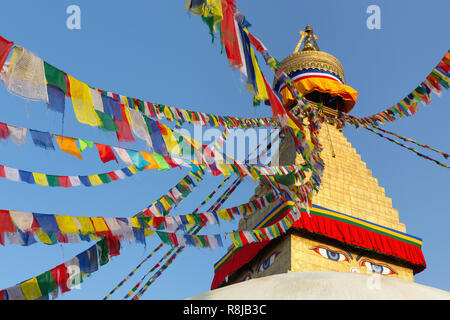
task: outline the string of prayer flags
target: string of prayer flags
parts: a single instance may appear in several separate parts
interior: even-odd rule
[[[373,128],[367,127],[363,127],[366,129],[389,141],[394,143],[413,152],[417,155],[428,160],[432,161],[437,164],[445,168],[450,168],[450,167],[428,156],[421,153],[414,149],[399,142],[395,140],[385,136],[379,132],[378,132]]]
[[[180,246],[176,251],[164,264],[146,283],[132,299],[137,300],[143,295],[148,288],[150,284],[154,282],[162,273],[174,260],[183,250],[185,247]],[[241,182],[243,178],[237,178],[233,183],[216,201],[209,209],[208,211],[218,210],[226,199],[228,198],[235,189]],[[201,230],[202,226],[197,226],[199,227],[189,229],[187,234],[196,234]],[[135,291],[140,283],[138,283],[134,290],[130,291],[130,294]],[[168,254],[175,248],[173,246],[172,248]]]
[[[0,62],[6,59],[12,47],[13,53],[4,77],[5,83],[10,91],[28,99],[41,100],[47,103],[50,110],[63,113],[65,108],[64,96],[71,98],[77,120],[83,123],[116,132],[120,141],[134,141],[131,130],[150,144],[144,124],[146,118],[163,119],[180,123],[189,123],[204,126],[225,126],[237,128],[263,127],[275,127],[279,124],[271,118],[245,118],[215,115],[148,102],[91,87],[68,74],[44,61],[22,47],[13,47],[13,43],[1,37],[0,42]],[[218,23],[217,17],[221,17],[220,10],[216,14],[212,8],[221,6],[221,2],[217,0],[208,0],[204,13]],[[143,122],[136,112],[145,117]],[[212,2],[216,2],[213,6]]]
[[[113,238],[117,240],[125,240],[129,242],[135,241],[142,242],[140,238],[152,235],[154,231],[149,229],[155,224],[152,218],[140,217],[125,218],[105,217],[80,217],[61,215],[46,214],[27,212],[21,212],[13,210],[0,210],[1,221],[5,222],[5,226],[0,229],[0,243],[5,246],[5,239],[7,239],[9,244],[18,244],[24,246],[28,246],[37,242],[35,237],[41,242],[45,244],[52,245],[58,243],[77,243],[84,241],[96,240],[100,238]]]
[[[234,173],[244,176],[251,174],[255,170],[262,174],[279,174],[284,171],[307,170],[307,167],[297,166],[282,166],[274,167],[250,165],[233,160],[233,163],[226,163],[220,153],[214,152],[205,145],[200,158],[200,163],[174,156],[161,155],[157,153],[150,153],[117,147],[108,146],[79,138],[74,138],[31,129],[23,128],[14,126],[0,122],[0,137],[4,139],[11,138],[18,144],[23,144],[26,140],[26,133],[30,132],[34,144],[42,148],[54,150],[55,148],[51,138],[56,136],[58,146],[65,152],[80,159],[83,158],[81,154],[87,147],[91,148],[95,144],[99,152],[100,159],[104,162],[113,160],[118,161],[114,151],[115,151],[122,161],[129,166],[133,166],[139,169],[151,169],[166,170],[180,166],[188,167],[204,165],[208,172],[211,172],[216,175],[223,174],[228,176]],[[189,142],[192,147],[196,142]],[[76,141],[79,145],[76,149]]]
[[[124,296],[123,300],[124,300],[131,296],[140,286],[146,277],[155,270],[156,270],[156,268],[160,267],[160,263],[168,257],[175,249],[176,248],[171,248],[167,253],[163,255],[157,263],[148,271],[128,293]],[[156,248],[158,248],[162,247],[164,243],[162,241],[161,244]],[[105,300],[106,296],[104,299]]]
[[[186,188],[183,193],[183,189],[178,189],[182,183],[186,183],[186,181],[191,181],[191,176],[199,182],[201,182],[203,177],[202,176],[203,172],[200,167],[199,170],[192,171],[186,176],[177,184],[165,194],[157,200],[150,205],[145,211],[140,212],[134,216],[138,217],[143,214],[147,210],[153,214],[155,213],[152,209],[157,209],[157,205],[164,197],[171,196],[173,197],[173,202],[169,206],[166,211],[163,212],[157,211],[157,216],[164,216],[168,215],[169,211],[179,204],[193,189]],[[156,252],[165,244],[162,242],[144,259],[115,287],[102,299],[106,300],[132,276],[133,276],[138,269]],[[166,256],[174,250],[172,249],[161,258],[161,259],[147,274],[153,271]],[[135,291],[140,284],[138,283],[135,287]],[[192,184],[192,188],[194,188],[196,184]],[[144,278],[147,276],[146,274]]]
[[[262,228],[245,231],[236,231],[228,234],[232,240],[235,247],[241,247],[247,244],[252,243],[265,241],[274,239],[285,234],[290,227],[294,222],[300,218],[300,211],[294,204],[282,219],[266,227]]]
[[[163,247],[163,243],[162,243],[156,247],[152,252],[135,267],[126,277],[103,298],[103,300],[106,300],[110,298],[112,294],[120,288],[126,281],[130,279],[141,266],[156,253],[159,249]],[[125,296],[124,300],[126,298]]]
[[[112,256],[120,254],[120,242],[108,236],[108,240],[102,239],[89,249],[82,252],[79,256],[85,255],[85,252],[94,248],[97,250],[97,254],[100,266],[105,264],[110,260]],[[66,285],[71,272],[67,273],[67,269],[64,263],[49,271],[55,282],[62,293],[69,291],[71,288]],[[200,167],[198,170],[191,172],[185,177],[174,187],[180,187],[181,196],[184,197],[190,193],[195,185],[189,185],[191,175],[194,180],[201,181],[203,172]],[[45,228],[49,233],[58,231],[58,223],[50,215],[34,214],[34,218],[39,220],[39,228]],[[121,223],[117,222],[121,227],[123,236],[126,241],[133,241],[135,238],[135,232],[136,228],[133,229],[133,224],[128,218],[122,220]],[[1,235],[8,232],[14,232],[15,228],[10,216],[4,213],[0,213],[0,240],[3,239]],[[93,222],[88,217],[77,217],[77,227],[79,224],[81,234],[96,233]],[[23,294],[19,285],[4,290],[0,290],[0,295],[3,294],[4,300],[23,299]],[[110,218],[105,218],[106,225],[110,226],[114,225]],[[111,227],[111,236],[117,234],[117,228]],[[55,242],[59,239],[54,236],[52,238]],[[168,192],[174,195],[173,189]],[[39,230],[35,233],[42,235]],[[178,203],[183,199],[181,198],[175,203]],[[43,279],[52,279],[47,276]],[[48,273],[45,273],[37,277],[37,279],[43,275]],[[51,294],[55,295],[54,290]],[[59,235],[63,239],[63,235]],[[36,227],[38,224],[34,224]],[[143,235],[149,235],[148,233]]]
[[[239,67],[241,71],[247,78],[247,84],[251,83],[250,88],[258,87],[255,74],[259,72],[254,68],[258,63],[251,58],[252,47],[248,44],[250,43],[262,54],[267,64],[273,71],[277,79],[282,82],[286,83],[293,96],[297,99],[298,104],[303,107],[302,111],[308,119],[310,123],[309,129],[314,147],[309,153],[303,148],[306,139],[304,134],[299,134],[297,148],[312,170],[312,175],[314,190],[318,190],[323,172],[323,161],[320,157],[320,153],[322,149],[318,137],[321,120],[313,108],[307,105],[306,101],[294,87],[291,80],[284,71],[279,68],[279,64],[268,52],[264,45],[247,31],[247,27],[250,25],[243,15],[236,8],[233,1],[223,1],[222,3],[233,4],[228,8],[224,7],[224,20],[221,24],[221,28],[224,25],[228,28],[226,33],[228,37],[224,42],[227,41],[230,49],[227,53],[231,66]],[[270,86],[266,82],[263,75],[261,73],[261,82],[267,92],[268,97],[266,98],[275,110],[277,114],[282,126],[285,127],[288,120],[286,116],[287,114],[301,132],[303,130],[302,125],[289,111],[285,111],[281,103],[277,103]],[[231,23],[228,24],[224,21],[228,18],[234,20],[234,31]],[[238,29],[240,34],[235,38],[240,41],[233,41],[233,35],[235,34]],[[242,60],[233,61],[230,57],[238,57]],[[228,54],[233,49],[235,54]],[[222,28],[222,35],[224,33]]]
[[[97,271],[111,260],[113,256],[120,254],[120,243],[116,240],[112,238],[108,239],[103,238],[98,242],[71,259],[49,270],[42,273],[37,276],[0,291],[1,300],[40,300],[49,299],[49,295],[55,298],[61,293],[65,293],[79,287],[86,277]]]
[[[67,176],[44,174],[45,173],[30,172],[25,170],[8,167],[9,166],[0,165],[0,178],[4,178],[16,182],[25,182],[29,184],[35,184],[43,186],[56,187],[62,187],[66,188],[82,186],[89,187],[110,183],[114,181],[122,180],[135,174],[140,170],[133,165],[120,169],[109,172],[98,174],[94,174],[86,176]]]
[[[144,285],[132,298],[132,300],[139,300],[142,296],[148,289],[151,284],[155,282],[157,278],[161,275],[183,250],[185,248],[183,247],[178,247],[176,251],[172,255],[158,270]],[[142,280],[124,297],[129,297],[130,295],[134,293],[143,280],[142,278]],[[173,247],[164,257],[172,252]],[[156,267],[160,267],[158,263],[152,270],[156,269]]]
[[[427,145],[424,145],[409,138],[402,136],[390,131],[382,129],[383,128],[377,127],[375,129],[392,135],[397,137],[403,140],[404,141],[412,143],[424,148],[431,150],[440,154],[446,159],[448,159],[450,155],[446,153],[436,149]]]
[[[385,124],[390,122],[394,122],[400,118],[408,117],[414,115],[418,110],[418,103],[422,102],[425,106],[431,102],[431,94],[432,92],[439,96],[443,90],[442,88],[448,89],[450,81],[450,49],[433,70],[414,90],[398,103],[391,107],[374,115],[360,118],[353,117],[353,116],[341,113],[340,116],[347,124],[353,125],[357,128],[361,126],[368,127],[368,126],[377,127],[381,124]]]

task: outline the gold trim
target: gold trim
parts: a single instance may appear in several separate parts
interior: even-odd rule
[[[322,51],[311,51],[306,51],[296,52],[283,59],[280,63],[281,66],[287,74],[291,74],[291,73],[299,70],[316,69],[327,71],[332,73],[338,76],[343,82],[345,85],[344,69],[339,60],[330,54]]]

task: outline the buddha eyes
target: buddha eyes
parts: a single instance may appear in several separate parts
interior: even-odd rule
[[[279,254],[279,252],[275,252],[270,256],[261,264],[260,265],[257,271],[260,272],[261,272],[267,269],[274,261]]]
[[[332,250],[325,247],[319,246],[316,247],[311,249],[314,251],[319,254],[323,257],[334,261],[349,261],[349,260],[346,254],[342,252]]]
[[[252,277],[250,273],[249,274],[248,273],[242,281],[246,281],[251,279]]]
[[[367,271],[378,274],[383,275],[391,275],[397,273],[392,268],[387,265],[380,263],[376,263],[364,257],[359,263],[360,267],[365,267]],[[324,246],[317,246],[310,249],[319,254],[323,257],[335,261],[348,261],[350,260],[347,254],[343,252],[336,250],[332,250]],[[358,261],[358,258],[355,260]]]
[[[377,264],[369,260],[365,259],[363,259],[360,263],[361,266],[364,266],[367,270],[377,274],[386,275],[396,274],[396,272],[389,267],[389,266],[381,264]]]

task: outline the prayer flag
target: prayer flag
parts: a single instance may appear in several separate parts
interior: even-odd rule
[[[43,132],[35,130],[29,129],[30,133],[32,137],[32,139],[35,145],[41,147],[45,149],[50,149],[54,150],[55,149],[52,142],[50,133],[47,132]]]
[[[96,144],[99,154],[100,157],[102,162],[105,163],[114,160],[118,163],[118,161],[115,155],[110,146],[105,145],[101,144]]]
[[[65,95],[64,91],[53,85],[49,84],[47,86],[47,91],[49,100],[48,104],[48,108],[53,111],[61,113],[64,113],[65,109]]]
[[[66,94],[68,93],[67,83],[66,80],[66,76],[64,72],[45,62],[44,63],[45,74],[46,80],[48,85],[51,85],[56,87],[60,89]]]
[[[29,280],[21,283],[20,286],[22,290],[25,300],[35,300],[43,296],[39,288],[39,286],[36,278],[33,278]]]
[[[27,130],[26,128],[16,127],[8,124],[9,136],[14,143],[20,146],[21,145],[26,142],[26,136]]]
[[[84,159],[83,158],[76,144],[77,139],[69,137],[65,137],[57,135],[56,138],[57,142],[61,149],[63,151],[80,159]]]
[[[37,282],[40,290],[43,296],[47,296],[50,293],[58,288],[58,287],[50,271],[47,271],[36,277]]]
[[[0,70],[2,69],[5,62],[14,44],[12,41],[9,41],[4,38],[0,36]]]
[[[82,123],[92,125],[90,126],[99,127],[103,125],[100,119],[94,109],[90,89],[88,85],[74,78],[70,75],[67,75],[70,85],[70,92],[74,109],[75,114],[78,121]]]

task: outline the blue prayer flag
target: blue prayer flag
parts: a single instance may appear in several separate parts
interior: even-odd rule
[[[64,91],[57,87],[49,84],[48,83],[47,88],[49,101],[48,106],[49,109],[54,111],[57,112],[64,113],[65,107],[65,95]]]
[[[50,149],[55,150],[51,137],[50,133],[46,132],[36,131],[38,130],[29,129],[29,131],[32,137],[32,139],[35,145],[41,147],[45,149]]]

